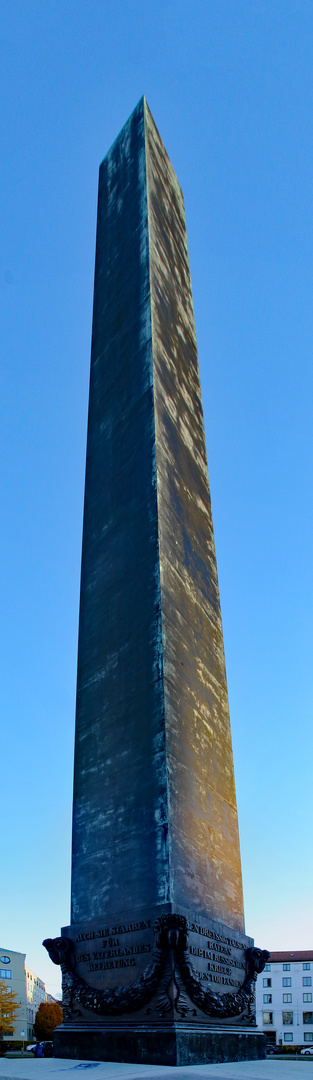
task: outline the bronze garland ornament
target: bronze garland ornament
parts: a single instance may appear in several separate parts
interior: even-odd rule
[[[255,1023],[254,1012],[254,987],[257,976],[263,969],[270,955],[269,951],[252,948],[246,950],[246,976],[238,992],[220,995],[209,989],[204,988],[193,967],[187,949],[187,920],[182,916],[170,914],[161,916],[156,922],[154,928],[155,939],[150,963],[140,977],[128,986],[120,986],[113,989],[95,989],[75,973],[75,961],[73,943],[69,938],[44,939],[43,943],[53,963],[61,966],[63,981],[63,1008],[65,1019],[69,1019],[79,1012],[79,1005],[95,1014],[105,1016],[137,1011],[150,1001],[158,993],[156,1008],[162,1016],[173,1009],[182,1017],[188,1014],[197,1014],[197,1009],[190,1009],[184,990],[193,1004],[209,1017],[223,1019],[242,1016],[245,1023]]]

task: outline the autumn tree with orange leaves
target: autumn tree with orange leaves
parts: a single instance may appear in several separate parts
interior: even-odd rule
[[[57,1003],[46,1003],[42,1002],[39,1007],[36,1015],[34,1027],[36,1039],[40,1041],[47,1040],[51,1040],[53,1031],[62,1023],[63,1015],[61,1005]]]
[[[11,989],[0,983],[0,1037],[12,1035],[14,1031],[14,1025],[18,1017],[18,1013],[21,1007],[17,1000],[17,995],[13,993]]]

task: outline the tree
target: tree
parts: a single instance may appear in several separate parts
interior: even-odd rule
[[[62,1007],[57,1003],[46,1003],[42,1002],[40,1005],[36,1015],[34,1027],[36,1038],[41,1041],[46,1040],[51,1040],[53,1031],[62,1023],[63,1017]]]
[[[14,1025],[17,1019],[20,1005],[17,1001],[17,995],[13,993],[11,989],[0,983],[0,1038],[3,1038],[3,1035],[12,1035],[14,1030]]]

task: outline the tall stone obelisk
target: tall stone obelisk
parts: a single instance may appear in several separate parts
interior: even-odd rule
[[[57,1055],[177,1063],[261,1056],[263,1037],[253,1029],[253,972],[263,961],[245,936],[236,801],[221,618],[183,198],[178,181],[143,97],[100,167],[80,606],[74,779],[71,923],[48,949],[57,963],[62,959],[65,991],[65,1023],[54,1037]]]

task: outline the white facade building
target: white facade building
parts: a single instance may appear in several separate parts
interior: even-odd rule
[[[256,992],[256,1013],[257,1025],[267,1037],[268,1042],[278,1045],[291,1045],[304,1046],[313,1044],[313,951],[295,951],[293,952],[272,952],[269,961],[261,975],[257,977]]]
[[[14,1027],[14,1034],[7,1037],[11,1040],[33,1039],[34,1035],[33,1027],[37,1010],[41,1002],[46,1002],[45,984],[25,963],[26,958],[25,954],[8,949],[0,947],[0,982],[14,993],[17,997],[17,1004],[19,1004],[19,1012]]]
[[[45,985],[41,979],[25,964],[26,990],[28,1021],[28,1026],[32,1028],[31,1034],[29,1037],[33,1038],[33,1027],[38,1009],[41,1002],[46,1002],[46,994]]]

